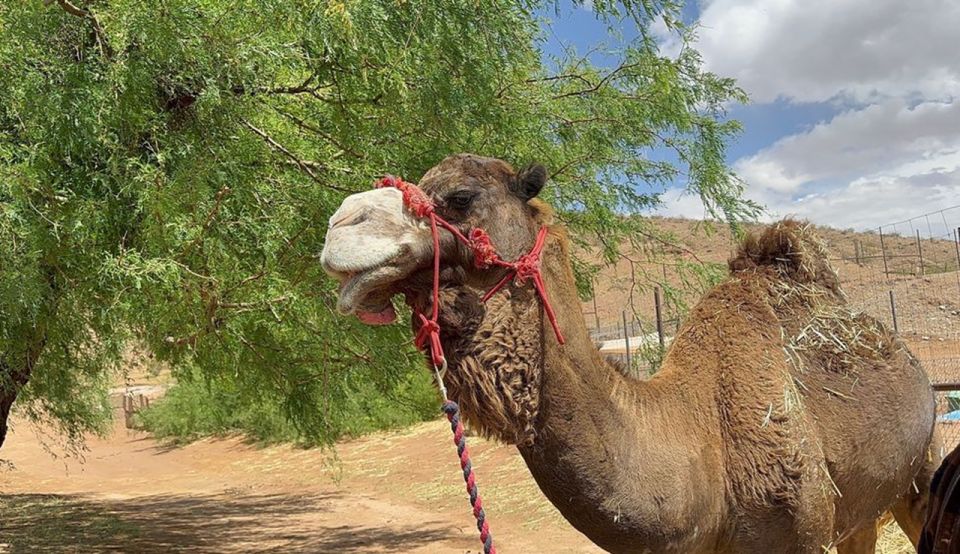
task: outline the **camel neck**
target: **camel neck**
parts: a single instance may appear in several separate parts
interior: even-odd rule
[[[664,498],[688,498],[695,482],[678,481],[677,468],[691,469],[695,475],[703,462],[690,447],[702,442],[702,429],[710,429],[712,414],[698,408],[709,405],[704,399],[712,393],[694,379],[695,373],[666,367],[662,374],[646,382],[626,377],[605,360],[591,340],[581,311],[565,241],[550,240],[542,269],[549,296],[556,309],[567,345],[558,345],[548,322],[542,319],[540,331],[543,348],[539,411],[536,421],[536,442],[518,448],[542,491],[573,525],[611,552],[630,551],[639,543],[657,552],[676,552],[668,537],[671,530],[663,525],[662,508],[656,504]],[[705,487],[723,486],[717,483],[702,483]],[[707,533],[698,540],[709,541]]]
[[[542,491],[574,526],[609,551],[633,551],[623,545],[650,545],[655,552],[675,552],[668,538],[678,530],[663,525],[661,503],[666,497],[682,503],[695,496],[690,487],[705,487],[718,494],[707,498],[722,498],[722,482],[695,483],[696,476],[708,473],[701,456],[704,432],[717,427],[707,401],[712,392],[690,368],[666,367],[649,382],[626,377],[604,360],[589,336],[576,290],[565,239],[551,232],[544,249],[542,272],[550,302],[554,306],[566,344],[560,345],[531,286],[511,284],[484,304],[475,288],[452,285],[442,291],[440,336],[451,367],[444,378],[452,399],[458,402],[469,425],[483,435],[516,445]],[[709,506],[710,514],[720,514],[719,508]],[[697,541],[709,540],[708,534],[699,534]],[[677,476],[680,469],[689,476],[685,480]],[[690,522],[674,522],[678,528]]]
[[[555,239],[548,241],[542,269],[548,295],[557,312],[561,330],[566,340],[563,346],[558,343],[547,320],[540,318],[540,330],[542,349],[542,379],[540,391],[541,404],[536,424],[538,441],[530,447],[520,448],[531,453],[553,450],[575,451],[579,449],[592,450],[584,444],[581,434],[587,432],[594,447],[605,442],[599,450],[594,448],[593,453],[608,450],[623,437],[625,428],[634,418],[633,410],[638,403],[638,396],[644,393],[645,383],[626,377],[604,359],[589,335],[576,289],[566,241]]]
[[[541,319],[540,332],[542,336],[543,354],[544,394],[561,396],[575,392],[566,388],[578,389],[578,398],[589,398],[593,401],[614,404],[623,393],[634,394],[637,381],[626,377],[610,364],[599,351],[588,331],[577,291],[566,241],[552,236],[547,245],[542,268],[547,293],[558,315],[558,322],[567,344],[559,345],[545,317]]]

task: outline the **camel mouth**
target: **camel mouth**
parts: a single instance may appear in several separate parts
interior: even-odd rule
[[[337,311],[344,315],[355,315],[365,323],[377,325],[392,323],[397,318],[392,302],[392,297],[399,291],[393,285],[400,276],[400,269],[390,266],[380,266],[357,272],[344,273],[333,276],[340,281]]]

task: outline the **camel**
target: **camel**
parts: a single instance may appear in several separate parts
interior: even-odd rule
[[[575,528],[609,553],[819,553],[835,546],[840,554],[874,552],[878,519],[889,510],[916,546],[922,526],[929,481],[941,458],[933,445],[935,401],[926,373],[897,337],[877,320],[849,309],[821,242],[806,224],[787,220],[745,240],[730,265],[731,277],[705,294],[678,331],[659,371],[649,380],[630,379],[602,357],[589,336],[574,283],[568,237],[545,202],[535,198],[548,180],[545,168],[536,164],[517,171],[505,161],[468,154],[450,156],[424,174],[419,184],[442,216],[462,230],[485,228],[502,259],[511,260],[529,251],[540,226],[550,229],[542,256],[542,274],[566,344],[560,345],[529,282],[513,282],[484,303],[480,296],[506,274],[504,269],[477,269],[469,249],[442,232],[441,339],[450,366],[442,379],[472,427],[484,435],[515,445],[543,493]],[[402,293],[410,305],[426,313],[431,303],[433,245],[428,222],[410,213],[397,189],[383,188],[348,196],[331,219],[320,263],[341,284],[337,309],[371,324],[395,321],[391,298]]]

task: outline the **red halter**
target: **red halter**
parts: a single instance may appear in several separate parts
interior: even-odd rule
[[[513,262],[504,261],[497,253],[488,234],[481,228],[472,229],[468,237],[436,213],[433,201],[416,185],[388,175],[376,183],[376,188],[393,187],[402,193],[404,205],[419,218],[429,218],[431,227],[434,252],[433,267],[432,311],[430,319],[417,311],[421,326],[415,339],[415,345],[423,351],[429,342],[431,358],[436,367],[443,366],[445,359],[439,337],[439,322],[440,243],[439,227],[443,227],[472,251],[477,269],[495,266],[511,270],[481,298],[484,303],[513,279],[519,285],[531,279],[560,345],[565,342],[558,325],[556,317],[548,298],[541,272],[541,254],[548,230],[541,226],[532,249]]]

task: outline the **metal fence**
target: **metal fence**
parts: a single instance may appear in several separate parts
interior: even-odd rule
[[[616,361],[636,377],[645,378],[657,369],[665,351],[682,322],[682,317],[670,313],[663,303],[660,288],[654,288],[650,300],[654,315],[652,321],[645,322],[633,311],[621,310],[620,321],[614,325],[596,326],[590,329],[591,337],[600,349],[608,358]]]
[[[960,443],[960,321],[960,243],[958,237],[960,222],[960,205],[882,226],[873,233],[830,241],[831,253],[840,256],[833,262],[840,272],[844,288],[853,307],[876,317],[895,329],[927,371],[936,390],[939,427],[946,447],[950,449]]]
[[[938,422],[945,446],[949,449],[960,443],[960,205],[881,226],[869,232],[837,231],[823,234],[851,306],[875,317],[896,330],[927,371],[937,392]],[[624,310],[616,322],[600,327],[598,314],[588,314],[597,324],[592,332],[595,342],[607,347],[608,353],[630,367],[636,375],[642,376],[658,364],[659,358],[682,319],[678,314],[665,314],[658,306],[656,321],[644,323]],[[634,340],[633,348],[642,347],[637,353],[617,342]],[[664,340],[650,340],[651,333],[658,333]],[[649,303],[660,302],[652,294]]]

